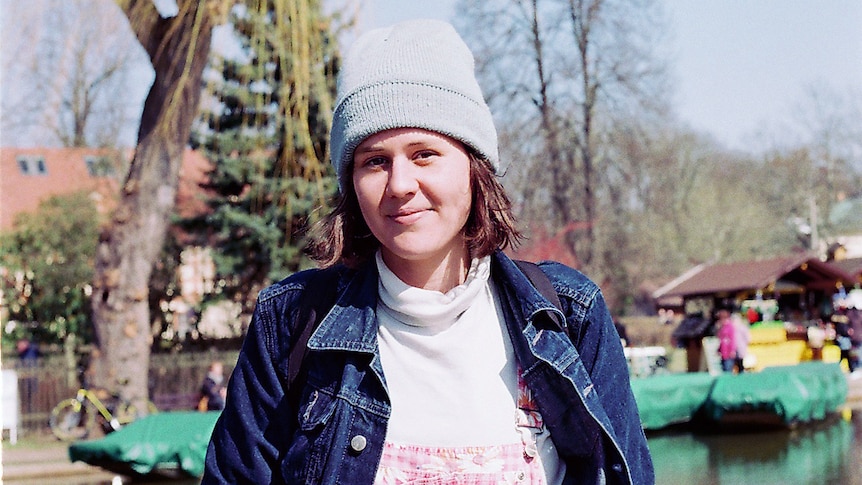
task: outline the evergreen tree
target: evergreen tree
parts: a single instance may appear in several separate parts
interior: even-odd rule
[[[209,108],[196,127],[193,144],[202,148],[214,167],[205,188],[210,192],[210,213],[195,220],[185,221],[184,226],[203,243],[211,246],[223,295],[250,304],[260,286],[288,275],[305,264],[301,250],[304,231],[318,213],[315,208],[325,206],[335,191],[336,183],[328,163],[327,143],[338,58],[336,39],[331,29],[336,19],[322,15],[320,2],[312,0],[250,0],[232,10],[230,22],[239,51],[230,55],[214,56],[208,74]]]

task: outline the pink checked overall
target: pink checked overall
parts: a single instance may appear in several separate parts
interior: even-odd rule
[[[544,424],[530,393],[523,381],[519,376],[519,393],[516,414],[514,421],[522,441],[503,445],[463,447],[437,447],[404,445],[386,442],[375,481],[377,485],[457,485],[546,484],[545,473],[537,451],[536,434],[543,432]]]

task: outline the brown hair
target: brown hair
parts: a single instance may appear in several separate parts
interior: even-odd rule
[[[523,237],[517,229],[511,210],[511,202],[497,178],[489,161],[479,157],[469,150],[472,197],[471,210],[464,228],[465,237],[472,257],[484,257],[496,250],[516,245]],[[347,169],[343,191],[335,208],[312,228],[310,242],[306,249],[307,254],[325,268],[341,262],[350,267],[355,267],[373,257],[380,244],[366,224],[360,210],[356,194],[351,182],[353,168],[352,163]]]

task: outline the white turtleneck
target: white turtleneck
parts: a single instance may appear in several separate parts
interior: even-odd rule
[[[392,411],[387,432],[387,441],[427,446],[481,446],[520,442],[514,421],[517,393],[517,368],[510,340],[503,327],[489,280],[491,258],[473,259],[465,282],[446,293],[409,286],[388,269],[378,253],[377,262],[380,278],[377,312],[379,323],[378,337],[381,360],[392,404]]]
[[[389,443],[442,448],[478,447],[523,443],[523,436],[516,425],[518,386],[518,368],[497,295],[490,278],[491,256],[473,260],[464,283],[445,293],[412,287],[403,282],[386,266],[378,252],[376,261],[379,273],[378,338],[381,361],[392,405],[386,439]],[[534,437],[548,484],[561,484],[566,471],[547,429],[534,430]]]

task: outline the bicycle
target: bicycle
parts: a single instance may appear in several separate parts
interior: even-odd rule
[[[93,431],[98,419],[105,433],[118,430],[138,417],[137,409],[127,401],[121,399],[116,395],[109,395],[107,391],[82,388],[76,392],[76,397],[63,400],[52,409],[49,420],[50,429],[57,438],[64,441],[72,441],[86,438]],[[147,400],[147,414],[153,414],[159,412],[154,403]]]

